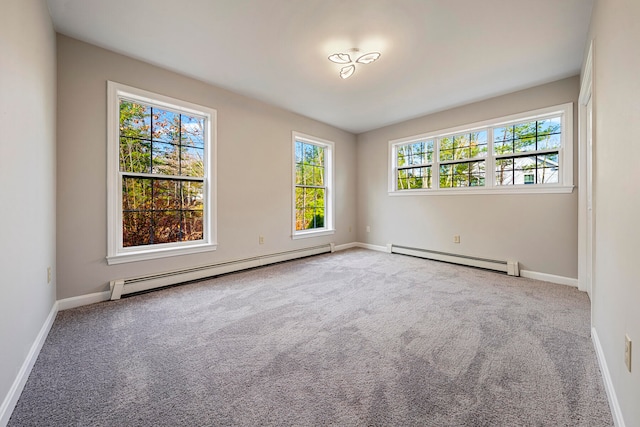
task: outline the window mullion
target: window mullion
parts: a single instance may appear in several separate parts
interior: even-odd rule
[[[492,127],[487,128],[487,153],[485,167],[485,188],[493,188],[495,184],[495,161],[493,145],[494,139],[493,130],[495,129]]]
[[[434,171],[432,172],[433,176],[433,180],[435,181],[435,185],[433,185],[433,189],[436,190],[440,189],[440,158],[439,160],[440,146],[441,138],[434,138],[434,150],[433,167]]]

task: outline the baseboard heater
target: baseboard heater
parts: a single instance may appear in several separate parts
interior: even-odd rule
[[[397,245],[391,245],[390,253],[396,253],[452,263],[504,272],[512,276],[519,276],[519,266],[517,261],[510,260],[506,261],[496,260],[470,256],[443,252],[425,249],[408,247]]]
[[[242,270],[253,268],[275,263],[334,251],[334,243],[330,244],[258,256],[254,257],[190,268],[126,279],[111,280],[110,284],[111,300],[118,300],[122,295],[144,291],[152,289],[215,276]]]

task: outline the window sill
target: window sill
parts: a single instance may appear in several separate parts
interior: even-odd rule
[[[297,239],[307,238],[314,237],[318,237],[327,235],[331,235],[335,233],[335,229],[321,229],[323,230],[314,231],[310,231],[298,232],[292,235],[292,239],[296,240]]]
[[[521,185],[519,186],[483,188],[478,187],[474,188],[433,189],[431,190],[418,189],[414,190],[392,191],[387,192],[391,196],[405,196],[428,195],[434,196],[445,195],[458,195],[463,194],[467,195],[471,194],[482,195],[508,194],[512,195],[517,194],[569,194],[573,192],[574,185],[563,186],[557,185],[552,186],[546,185]]]
[[[206,243],[202,244],[177,247],[168,247],[128,252],[107,256],[106,259],[108,265],[122,264],[132,262],[157,259],[182,255],[186,255],[211,251],[215,251],[217,248],[217,244]]]

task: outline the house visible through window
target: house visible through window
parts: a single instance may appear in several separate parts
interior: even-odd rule
[[[294,160],[294,185],[293,204],[294,208],[293,219],[293,237],[310,237],[333,232],[332,172],[333,158],[333,143],[300,134],[294,132],[293,142]]]
[[[184,252],[192,247],[212,246],[212,230],[210,218],[212,199],[209,155],[212,149],[210,125],[213,117],[212,110],[207,111],[182,101],[150,98],[148,92],[141,96],[142,91],[112,83],[109,88],[114,91],[111,101],[114,114],[112,152],[117,155],[117,171],[112,171],[114,187],[110,190],[114,205],[110,221],[115,238],[115,246],[110,248],[110,256],[115,257],[129,254],[152,253],[157,250],[162,253],[179,251]]]
[[[573,187],[573,166],[572,103],[543,109],[417,136],[390,141],[390,163],[389,194],[452,194],[494,192],[571,192]]]

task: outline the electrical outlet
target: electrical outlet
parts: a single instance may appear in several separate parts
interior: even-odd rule
[[[454,243],[460,243],[460,236],[458,235],[454,235],[453,240]]]
[[[370,232],[370,227],[368,224],[366,227],[366,232]]]
[[[52,272],[51,267],[47,267],[47,283],[51,283],[52,277]]]
[[[352,232],[352,228],[350,225],[348,231],[351,232]]]
[[[264,236],[259,236],[259,244],[264,244]]]
[[[630,337],[627,335],[625,335],[625,364],[629,372],[631,372],[632,348],[632,343]]]

